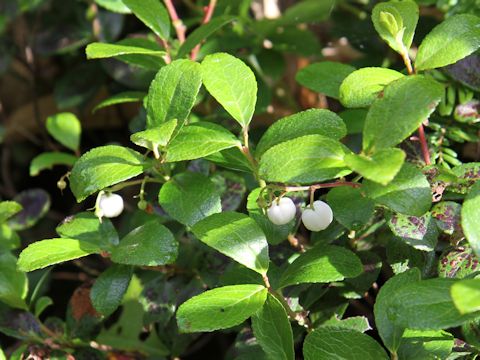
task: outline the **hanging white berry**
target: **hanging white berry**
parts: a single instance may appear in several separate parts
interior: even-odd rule
[[[302,216],[302,221],[305,226],[308,230],[315,231],[320,231],[326,229],[333,220],[333,214],[332,210],[328,204],[322,201],[318,200],[313,203],[313,209],[309,207],[303,211]]]
[[[122,212],[124,208],[124,204],[123,199],[120,195],[112,193],[105,193],[100,195],[100,198],[98,202],[98,210],[100,217],[113,218],[119,216]]]
[[[277,225],[283,225],[288,223],[295,217],[296,211],[296,207],[294,203],[290,198],[286,197],[282,197],[273,201],[271,206],[267,210],[267,215],[271,222]]]

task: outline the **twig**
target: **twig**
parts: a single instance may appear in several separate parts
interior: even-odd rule
[[[201,24],[203,25],[208,23],[211,19],[214,12],[216,6],[217,0],[210,0],[210,2],[208,6],[204,9],[205,12],[204,17]],[[191,60],[195,61],[200,50],[201,46],[201,44],[197,44],[193,50],[192,48],[191,54],[190,56]]]
[[[421,124],[418,130],[419,135],[419,139],[421,147],[424,160],[426,165],[430,165],[431,163],[430,153],[425,135],[424,128],[423,124]]]
[[[182,21],[179,17],[176,11],[175,7],[172,2],[172,0],[164,0],[164,2],[171,19],[177,35],[177,37],[181,45],[185,40],[185,38],[186,28]]]

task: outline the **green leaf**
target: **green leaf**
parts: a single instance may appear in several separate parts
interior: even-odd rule
[[[340,328],[353,330],[361,332],[365,332],[372,329],[367,318],[364,316],[359,316],[351,317],[343,319],[340,319],[335,316],[323,323],[322,326]]]
[[[331,189],[327,195],[327,201],[333,210],[334,218],[342,225],[351,230],[358,230],[365,226],[374,215],[375,205],[373,201],[363,195],[361,189],[344,186]]]
[[[420,271],[416,268],[414,268],[406,272],[397,275],[391,278],[381,287],[376,299],[374,307],[375,323],[381,338],[385,346],[392,352],[396,352],[400,344],[404,328],[395,324],[389,319],[388,312],[390,307],[390,303],[393,299],[396,290],[403,285],[420,281],[421,277]]]
[[[260,177],[267,181],[273,182],[306,184],[319,182],[347,175],[351,172],[345,165],[343,160],[344,156],[350,152],[343,144],[336,140],[320,135],[308,135],[281,143],[271,148],[264,153],[260,161]]]
[[[214,214],[200,221],[193,226],[192,231],[196,237],[209,246],[230,257],[241,264],[263,275],[267,273],[269,264],[268,245],[265,236],[260,228],[255,221],[246,215],[234,212],[223,212],[218,214]]]
[[[110,11],[122,14],[127,14],[131,13],[130,9],[126,6],[125,5],[122,0],[95,0],[95,3]]]
[[[265,302],[262,308],[252,315],[252,328],[256,339],[269,358],[277,360],[294,360],[295,356],[292,330],[288,316],[282,303],[269,293]]]
[[[333,0],[324,0],[320,1],[316,0],[305,0],[295,4],[287,8],[283,16],[274,22],[278,26],[293,25],[302,23],[319,22],[329,17],[329,15],[334,5],[335,1]]]
[[[247,200],[247,209],[251,218],[255,220],[264,233],[269,244],[276,245],[287,239],[290,232],[293,228],[295,222],[293,219],[291,223],[283,225],[277,225],[273,224],[263,212],[263,211],[258,204],[257,201],[261,191],[261,188],[257,188],[250,193]]]
[[[25,301],[28,290],[28,280],[25,273],[22,272],[17,269],[17,259],[9,252],[0,253],[0,301],[14,308],[26,309],[28,308]]]
[[[453,335],[445,331],[439,330],[418,330],[406,329],[402,337],[400,346],[398,350],[398,360],[421,359],[447,359],[454,345],[454,339]]]
[[[30,166],[30,176],[36,176],[42,171],[46,169],[50,169],[57,165],[62,165],[73,166],[73,165],[77,159],[77,157],[71,154],[58,152],[45,152],[37,156],[31,161]]]
[[[40,188],[33,188],[22,191],[13,198],[13,200],[22,206],[22,210],[8,220],[8,226],[13,230],[24,230],[30,228],[46,215],[49,210],[51,205],[51,201],[49,193]]]
[[[382,205],[396,212],[408,215],[420,216],[430,209],[432,199],[430,185],[427,179],[419,169],[408,163],[404,163],[400,171],[390,183],[386,185],[382,185],[368,180],[364,180],[362,188],[366,195],[372,199],[378,204]]]
[[[81,130],[81,125],[79,120],[74,114],[70,113],[61,113],[47,117],[46,127],[50,135],[63,145],[68,148],[74,151],[78,150],[80,142]]]
[[[102,219],[102,223],[93,212],[82,212],[66,219],[56,228],[56,232],[62,237],[80,240],[94,244],[104,250],[110,250],[112,246],[119,244],[119,238],[117,232],[111,221],[107,218]]]
[[[207,291],[188,300],[180,306],[177,312],[177,323],[180,331],[185,333],[190,332],[208,332],[220,329],[225,329],[240,324],[260,309],[261,309],[266,299],[267,293],[267,289],[260,285],[234,285],[222,287]]]
[[[254,73],[245,63],[231,55],[224,53],[217,53],[208,56],[202,61],[201,68],[203,82],[207,90],[242,127],[247,127],[251,120],[254,112],[257,98],[257,84]]]
[[[95,148],[82,155],[75,164],[70,175],[70,187],[78,202],[82,201],[88,196],[107,187],[129,179],[143,173],[146,163],[143,155],[135,151],[125,147],[114,145],[108,145]]]
[[[178,123],[176,119],[172,119],[163,123],[159,126],[135,133],[131,135],[130,140],[137,145],[148,149],[153,151],[156,158],[160,158],[159,149],[166,147],[172,136],[176,128]]]
[[[282,118],[269,127],[258,143],[255,153],[256,157],[260,158],[267,150],[274,146],[283,142],[307,135],[311,135],[316,134],[325,136],[337,140],[343,138],[346,134],[346,127],[342,119],[334,113],[325,109],[310,109]]]
[[[303,347],[303,353],[305,360],[329,360],[333,359],[340,360],[387,360],[389,359],[384,349],[371,337],[360,332],[353,330],[327,326],[321,327],[309,333],[305,339]]]
[[[386,149],[382,149],[369,156],[361,154],[347,154],[344,159],[345,163],[354,171],[358,173],[367,179],[385,185],[392,181],[400,170],[405,160],[406,155],[401,149],[395,148],[388,148]]]
[[[409,0],[399,1],[395,1],[383,2],[376,5],[373,10],[372,15],[372,20],[375,28],[384,41],[386,41],[391,48],[401,54],[407,54],[412,43],[419,16],[419,8],[415,1]]]
[[[0,251],[18,249],[21,245],[21,240],[19,236],[16,231],[13,230],[8,224],[4,223],[0,225]]]
[[[35,309],[34,313],[37,318],[42,314],[45,309],[51,305],[53,305],[53,301],[50,297],[46,296],[41,296],[35,303]]]
[[[129,285],[133,273],[133,269],[131,266],[119,265],[113,265],[100,275],[95,281],[90,293],[92,304],[96,310],[105,316],[111,315],[118,307],[121,303],[124,295]]]
[[[186,160],[190,160],[204,157],[222,150],[228,149],[236,146],[240,146],[240,141],[230,132],[221,126],[213,123],[203,122],[197,122],[184,127],[179,132],[177,136],[171,141],[167,148],[166,162],[174,162]]]
[[[1,202],[0,203],[0,223],[4,222],[14,215],[18,213],[22,210],[22,204],[21,206],[18,202],[12,201],[3,201]]]
[[[186,56],[196,45],[201,44],[204,40],[227,24],[235,20],[235,16],[223,15],[225,16],[216,17],[206,24],[204,24],[196,29],[189,35],[185,41],[180,47],[177,54],[177,58],[181,58]]]
[[[101,252],[100,248],[90,242],[81,240],[64,238],[53,238],[55,239],[42,240],[31,244],[21,252],[18,262],[18,268],[22,271],[27,272],[47,267],[48,266],[82,257],[92,254]]]
[[[349,65],[336,62],[323,61],[325,62],[316,63],[309,65],[299,71],[296,75],[296,81],[302,85],[316,92],[322,93],[330,97],[337,99],[339,98],[339,92],[340,86],[346,77],[356,69]]]
[[[388,224],[394,235],[398,236],[404,242],[418,250],[427,251],[433,251],[437,243],[438,235],[439,235],[436,223],[432,218],[431,213],[427,213],[419,217],[400,214],[393,214],[389,219]]]
[[[451,289],[451,295],[454,303],[456,307],[461,314],[466,314],[480,311],[480,279],[476,278],[477,279],[467,279],[454,283]]]
[[[163,185],[159,193],[159,202],[163,209],[173,218],[181,223],[191,227],[199,221],[211,215],[222,211],[220,196],[213,182],[207,177],[199,173],[194,173],[186,172],[175,175],[173,178]]]
[[[411,135],[434,110],[442,98],[444,93],[444,89],[442,85],[434,80],[419,75],[415,75],[402,78],[391,83],[385,87],[383,97],[374,101],[368,113],[364,127],[363,148],[370,152],[380,149],[395,146]]]
[[[394,70],[386,68],[370,67],[357,70],[349,74],[342,83],[339,90],[339,99],[343,106],[354,108],[370,106],[376,98],[380,96],[385,86],[394,81],[404,77],[404,75]]]
[[[470,245],[474,251],[477,256],[480,256],[480,182],[476,182],[474,186],[470,190],[463,204],[461,212],[461,223],[463,231]]]
[[[325,246],[317,246],[304,253],[294,260],[281,276],[280,283],[281,287],[305,283],[328,283],[334,281],[340,281],[346,278],[350,278],[355,277],[361,274],[363,270],[363,266],[359,258],[352,252],[342,247],[329,245]]]
[[[112,250],[111,255],[111,260],[116,263],[129,265],[146,266],[155,266],[169,264],[173,263],[176,259],[178,254],[178,243],[170,231],[164,226],[160,224],[158,220],[151,220],[136,228],[129,233],[121,240],[119,245]]]
[[[463,315],[455,306],[450,293],[452,285],[456,283],[457,280],[445,278],[435,278],[406,284],[398,288],[392,295],[387,311],[387,315],[389,319],[399,326],[406,328],[432,330],[441,329],[458,326],[469,320],[479,316],[475,313]]]
[[[444,21],[433,29],[424,39],[419,47],[415,63],[417,71],[432,69],[452,64],[462,59],[476,51],[480,46],[480,18],[470,14],[458,14],[449,17]]]
[[[141,102],[147,95],[146,93],[139,91],[125,91],[127,92],[122,92],[114,95],[104,100],[97,105],[93,110],[93,113],[100,109],[110,106],[124,103],[137,102]]]
[[[125,40],[131,41],[133,39],[126,39],[115,44],[96,42],[90,44],[86,47],[86,51],[87,59],[93,59],[108,58],[115,57],[123,55],[152,55],[161,58],[166,55],[166,52],[159,49],[152,48],[133,45]]]
[[[164,40],[168,40],[170,33],[170,19],[167,11],[160,0],[121,0],[134,14],[138,18],[157,35]]]
[[[147,128],[152,128],[157,127],[165,122],[173,119],[177,119],[179,123],[179,127],[183,126],[188,117],[193,106],[202,83],[200,67],[200,64],[186,59],[181,59],[173,62],[162,68],[157,74],[151,84],[149,89],[147,101]]]

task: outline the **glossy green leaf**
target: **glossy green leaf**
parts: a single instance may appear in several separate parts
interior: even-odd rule
[[[420,170],[411,164],[405,163],[399,172],[389,184],[383,185],[367,180],[363,182],[362,188],[366,195],[372,199],[378,204],[382,205],[396,212],[408,215],[420,216],[430,209],[432,199],[430,185],[427,179]]]
[[[22,210],[22,206],[18,202],[12,201],[1,201],[0,204],[0,223],[4,222]]]
[[[71,113],[58,113],[60,114],[53,115],[47,118],[46,127],[50,135],[55,138],[58,142],[70,149],[74,151],[78,150],[80,142],[81,130],[81,124],[77,117]]]
[[[359,230],[374,216],[375,205],[373,201],[363,195],[361,189],[344,186],[342,187],[337,187],[330,190],[327,195],[327,201],[333,211],[334,218],[345,227],[352,230]]]
[[[111,221],[107,218],[103,218],[101,223],[93,212],[82,212],[66,219],[56,228],[56,232],[63,238],[70,238],[80,240],[94,244],[105,250],[109,250],[113,246],[119,244],[119,238],[116,230]]]
[[[454,303],[456,307],[462,314],[466,314],[480,311],[480,279],[465,279],[454,284],[451,289],[451,295]]]
[[[54,304],[53,301],[50,297],[46,296],[41,296],[35,303],[35,309],[34,313],[36,317],[39,317],[43,312],[46,308]]]
[[[372,329],[367,318],[364,316],[359,316],[349,317],[344,319],[340,319],[335,316],[323,323],[322,326],[341,328],[353,330],[361,332],[365,332]]]
[[[19,236],[16,231],[13,230],[8,224],[4,223],[0,225],[0,251],[18,249],[21,245],[21,240]]]
[[[307,135],[291,140],[283,142],[271,148],[264,153],[260,161],[260,177],[270,182],[293,183],[308,184],[328,180],[347,175],[350,173],[343,160],[344,156],[350,152],[343,144],[338,141],[322,135]]]
[[[437,68],[452,64],[462,59],[471,54],[480,48],[480,18],[470,14],[458,14],[449,17],[433,29],[424,39],[419,47],[415,62],[416,69],[417,71]]]
[[[135,151],[125,147],[114,145],[108,145],[95,148],[82,155],[75,164],[69,177],[71,189],[78,202],[82,201],[88,196],[107,187],[129,179],[143,173],[146,167],[145,159],[143,155]]]
[[[393,0],[394,1],[382,2],[374,7],[372,14],[372,20],[375,28],[380,35],[388,44],[394,50],[401,54],[407,53],[412,43],[419,16],[419,9],[417,3],[412,0],[405,0],[401,1]]]
[[[151,220],[136,228],[129,233],[120,241],[119,245],[112,250],[111,255],[111,260],[116,263],[129,265],[146,266],[155,266],[169,264],[173,263],[176,259],[178,254],[178,243],[168,228],[164,226],[157,220]]]
[[[160,158],[159,149],[166,147],[172,136],[176,128],[178,123],[176,119],[172,119],[163,123],[157,127],[150,128],[146,130],[134,133],[130,136],[130,140],[134,143],[139,146],[144,147],[154,152],[155,157]]]
[[[371,67],[367,67],[355,71],[349,74],[343,81],[339,90],[339,100],[344,106],[352,108],[370,106],[376,98],[381,97],[381,94],[386,85],[405,76],[399,72],[387,68]]]
[[[299,71],[296,75],[297,82],[306,87],[316,92],[322,93],[330,97],[337,99],[339,98],[339,90],[342,83],[348,75],[355,71],[355,68],[349,65],[336,62],[323,61],[325,62],[316,63],[309,65]]]
[[[480,182],[476,182],[476,183],[470,190],[463,204],[461,212],[461,223],[463,231],[470,245],[474,251],[477,256],[480,256]]]
[[[133,13],[139,19],[157,35],[164,40],[168,40],[170,33],[170,19],[167,11],[160,0],[121,0]]]
[[[385,87],[383,97],[374,101],[367,115],[363,135],[363,148],[368,151],[373,151],[394,146],[398,144],[414,132],[426,118],[427,119],[434,110],[442,98],[444,93],[443,85],[431,79],[418,75],[401,78],[391,83]]]
[[[229,54],[223,53],[217,53],[208,56],[202,61],[201,68],[203,82],[207,90],[242,127],[247,127],[251,120],[254,112],[257,98],[257,84],[254,73],[245,63]]]
[[[440,330],[417,330],[407,329],[403,334],[398,352],[398,360],[423,359],[447,359],[451,352],[454,345],[454,336],[446,331]]]
[[[73,166],[73,165],[77,159],[77,157],[71,154],[58,152],[45,152],[35,157],[30,164],[30,176],[36,176],[42,171],[46,169],[50,169],[56,165],[60,165]]]
[[[220,329],[225,329],[240,324],[247,319],[253,314],[262,308],[267,296],[267,289],[260,285],[234,285],[222,287],[207,291],[188,300],[180,306],[177,312],[177,324],[181,332],[208,332]]]
[[[387,312],[388,318],[397,325],[405,328],[416,329],[429,329],[434,330],[458,326],[478,316],[478,312],[464,315],[455,307],[450,293],[452,285],[456,283],[457,280],[445,278],[435,278],[406,284],[398,288],[392,295]]]
[[[438,235],[439,235],[436,223],[429,212],[424,215],[420,216],[411,216],[400,214],[394,214],[388,219],[388,224],[394,235],[398,236],[402,241],[418,250],[427,251],[433,251],[437,243]]]
[[[201,44],[204,40],[224,26],[235,20],[235,16],[223,15],[225,16],[216,17],[206,24],[204,24],[196,29],[190,34],[188,36],[184,43],[180,47],[177,54],[177,58],[181,58],[187,55],[196,45]]]
[[[95,0],[95,4],[96,3],[101,6],[110,11],[118,13],[125,14],[131,13],[130,9],[124,4],[122,0]]]
[[[383,348],[371,337],[360,332],[353,330],[326,326],[316,329],[309,333],[305,339],[303,346],[303,353],[305,360],[329,360],[333,359],[342,360],[388,360],[389,358]]]
[[[267,272],[269,264],[268,245],[265,236],[260,228],[255,221],[246,215],[234,212],[223,212],[218,214],[214,214],[200,221],[193,226],[192,231],[196,237],[209,246],[230,257],[241,264],[263,275]]]
[[[51,239],[38,241],[31,244],[21,252],[18,262],[18,268],[22,271],[27,272],[47,267],[48,266],[82,257],[92,254],[101,252],[101,248],[89,242],[81,240],[64,238]]]
[[[363,270],[363,266],[359,258],[353,252],[341,247],[328,245],[326,246],[317,246],[309,250],[295,259],[293,263],[289,265],[281,277],[280,282],[281,287],[305,283],[328,283],[334,281],[340,281],[346,278],[350,278],[355,277],[361,274]]]
[[[382,149],[369,156],[361,154],[347,154],[344,159],[346,165],[366,179],[385,185],[392,181],[400,170],[405,160],[406,154],[401,149],[395,148],[388,148],[386,149]]]
[[[294,360],[295,356],[292,330],[289,319],[285,310],[281,302],[269,293],[265,302],[262,308],[252,315],[252,328],[256,339],[269,358],[281,360]]]
[[[269,149],[274,146],[283,142],[307,135],[311,135],[316,134],[325,136],[337,140],[343,138],[346,134],[346,127],[341,118],[331,111],[324,109],[309,109],[280,119],[270,126],[260,140],[256,148],[255,155],[259,158]]]
[[[207,177],[199,173],[186,172],[175,175],[173,178],[163,185],[159,193],[159,202],[163,209],[172,217],[183,224],[188,226],[192,226],[199,221],[211,215],[222,211],[220,199],[220,195],[212,181]]]
[[[22,272],[17,269],[17,259],[9,252],[0,253],[0,301],[14,308],[27,309],[27,306],[25,300],[28,290],[28,280],[25,273]]]
[[[118,43],[113,44],[107,43],[103,43],[99,42],[91,43],[86,47],[86,51],[87,59],[91,59],[108,58],[115,57],[123,55],[130,55],[134,54],[139,55],[153,55],[158,57],[162,57],[166,55],[165,51],[138,46],[128,44],[121,41]]]
[[[319,22],[327,18],[334,5],[335,1],[333,0],[324,0],[320,1],[314,0],[305,0],[295,4],[286,9],[285,13],[274,23],[278,26],[285,25],[293,25],[302,23]]]
[[[166,162],[174,162],[186,160],[190,160],[204,157],[222,150],[228,149],[240,145],[239,140],[230,132],[221,126],[213,123],[203,122],[197,122],[184,127],[179,132],[177,136],[171,141],[167,148]]]
[[[375,323],[381,338],[385,346],[392,352],[396,352],[400,344],[404,329],[404,328],[393,323],[388,314],[390,303],[394,298],[396,290],[405,284],[408,284],[420,281],[421,277],[420,271],[416,268],[414,268],[406,272],[396,275],[388,280],[379,290],[374,307]]]
[[[173,119],[177,119],[181,127],[187,119],[194,104],[202,82],[200,68],[198,63],[185,59],[181,59],[173,62],[162,68],[157,74],[151,84],[149,89],[147,101],[147,128],[152,128],[157,127],[165,122]]]
[[[127,92],[122,92],[114,95],[104,100],[94,107],[93,112],[95,112],[100,109],[110,106],[126,103],[135,102],[141,102],[147,95],[146,93],[138,91],[125,91]]]
[[[116,310],[121,303],[124,295],[129,285],[133,273],[133,269],[131,266],[119,265],[113,265],[100,275],[96,280],[90,291],[90,297],[94,308],[104,316],[109,316]]]

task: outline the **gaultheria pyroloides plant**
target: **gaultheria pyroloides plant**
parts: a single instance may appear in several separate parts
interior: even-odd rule
[[[146,130],[132,134],[132,148],[115,145],[98,146],[82,155],[75,163],[69,177],[70,188],[79,203],[97,193],[96,213],[81,213],[56,228],[60,238],[37,241],[22,251],[17,264],[22,271],[30,271],[92,254],[108,257],[112,264],[94,283],[90,296],[94,308],[106,317],[138,294],[138,272],[160,267],[189,269],[192,279],[198,278],[197,260],[192,260],[196,251],[204,254],[208,246],[232,260],[229,280],[204,284],[208,289],[192,298],[192,292],[171,305],[171,321],[180,333],[208,332],[235,327],[249,319],[258,347],[255,358],[295,359],[295,345],[307,360],[335,359],[389,359],[419,359],[448,358],[454,345],[454,335],[444,329],[463,326],[463,337],[476,347],[480,340],[472,333],[480,314],[480,279],[475,279],[476,256],[480,255],[480,163],[445,166],[436,158],[425,130],[445,95],[445,86],[436,79],[437,69],[457,62],[480,48],[480,19],[472,15],[453,15],[425,35],[412,62],[411,47],[419,15],[418,5],[413,0],[381,2],[372,11],[372,21],[380,37],[404,60],[406,72],[378,67],[358,68],[330,61],[313,64],[299,71],[296,79],[303,85],[339,100],[347,109],[348,124],[361,129],[361,146],[354,151],[342,143],[348,129],[340,115],[325,109],[311,109],[282,118],[269,127],[256,143],[248,135],[257,100],[257,83],[254,73],[243,61],[227,53],[212,53],[196,63],[196,46],[229,18],[207,24],[192,33],[176,50],[167,52],[127,43],[117,44],[94,43],[86,48],[89,58],[120,56],[151,60],[153,56],[166,63],[153,79],[144,103],[147,114]],[[164,213],[143,218],[136,228],[120,238],[109,219],[122,213],[123,201],[117,192],[128,186],[139,186],[139,208],[152,212],[159,204]],[[246,210],[231,211],[222,201],[212,165],[249,178]],[[157,1],[124,0],[125,5],[164,42],[168,41],[170,28],[167,10]],[[449,258],[443,258],[436,276],[438,253],[448,241],[467,250],[471,262],[458,277],[448,272]],[[198,100],[213,105],[201,87],[226,111],[220,117],[237,121],[231,129],[209,118],[189,117]],[[347,306],[365,296],[374,303],[375,326],[380,339],[365,334],[374,323],[366,317],[344,317]],[[377,279],[383,262],[371,249],[381,247],[394,274],[378,291]],[[156,346],[165,355],[176,351],[162,343],[161,329],[152,329]],[[422,157],[406,155],[404,143],[419,143]],[[278,255],[278,244],[289,241],[295,251]],[[154,202],[146,201],[147,186],[159,190]],[[325,74],[334,74],[336,81],[324,81]],[[376,298],[364,294],[373,287]],[[109,342],[104,333],[97,341]],[[177,32],[183,24],[175,22]]]

